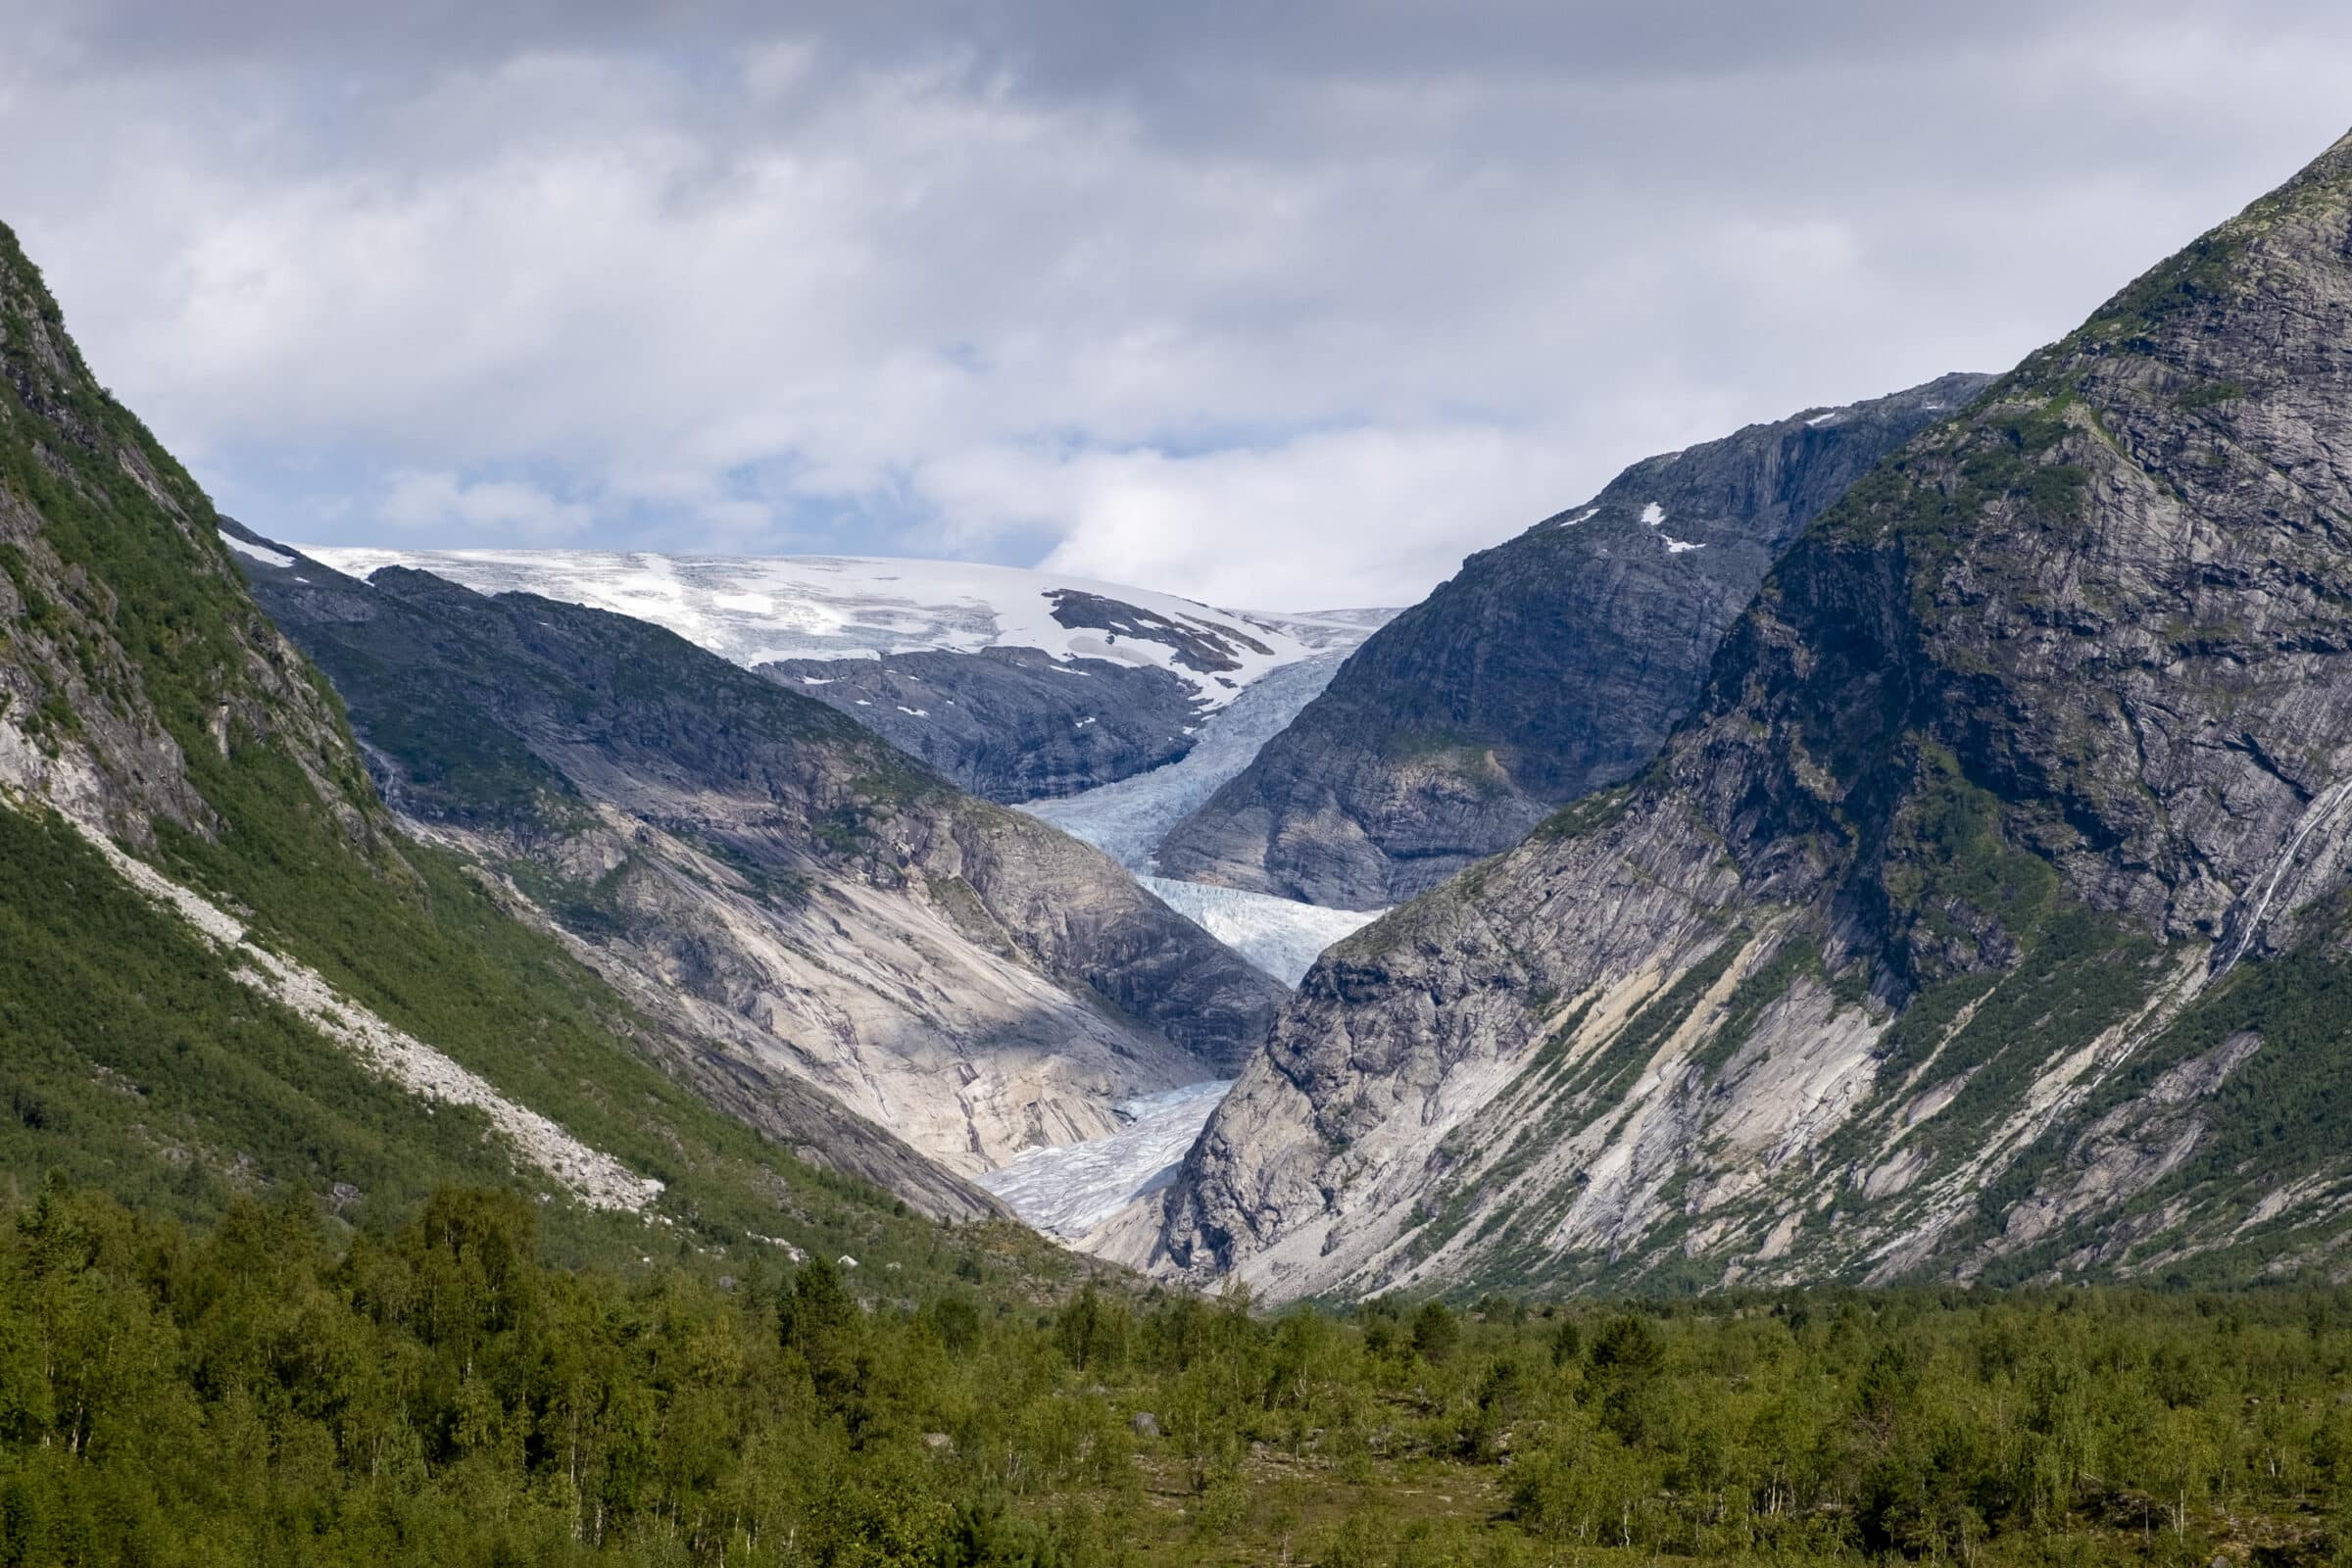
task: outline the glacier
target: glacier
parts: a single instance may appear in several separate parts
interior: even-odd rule
[[[734,662],[751,665],[792,659],[869,659],[924,651],[973,652],[992,647],[1040,649],[1057,660],[1104,659],[1164,668],[1190,685],[1204,710],[1221,709],[1255,682],[1288,665],[1361,641],[1390,612],[1238,612],[1162,593],[1034,569],[964,562],[833,556],[755,557],[564,550],[419,550],[301,545],[295,548],[339,571],[363,578],[388,565],[426,571],[485,594],[523,592],[650,620]],[[1064,595],[1091,596],[1161,623],[1160,636],[1193,635],[1208,638],[1228,666],[1199,669],[1171,642],[1062,623],[1054,614]]]
[[[1156,852],[1170,830],[1239,772],[1329,683],[1347,655],[1333,652],[1289,664],[1262,677],[1205,722],[1191,752],[1175,762],[1069,797],[1027,803],[1019,808],[1109,853],[1163,902],[1233,948],[1254,966],[1295,988],[1324,949],[1385,912],[1328,908],[1241,890],[1167,879],[1154,875]]]
[[[1173,763],[1070,796],[1027,803],[1018,808],[1103,851],[1139,875],[1152,872],[1157,849],[1172,828],[1246,767],[1260,749],[1327,686],[1348,655],[1335,652],[1315,655],[1263,675],[1206,720],[1187,755]]]
[[[1295,989],[1325,949],[1389,911],[1332,908],[1226,887],[1141,875],[1137,880],[1175,910],[1200,925],[1259,969]]]
[[[1066,1241],[1077,1241],[1136,1200],[1167,1187],[1211,1112],[1232,1087],[1232,1080],[1211,1080],[1126,1102],[1114,1108],[1129,1124],[1101,1139],[1030,1150],[1004,1166],[974,1178],[981,1187],[1004,1200],[1020,1218],[1038,1230]]]

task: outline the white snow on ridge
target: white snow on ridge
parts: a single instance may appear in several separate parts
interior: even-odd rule
[[[1645,505],[1641,513],[1641,521],[1646,525],[1659,526],[1665,518],[1665,512],[1661,504],[1653,502]]]
[[[1000,1169],[981,1174],[975,1180],[1037,1229],[1065,1240],[1077,1240],[1135,1200],[1171,1184],[1179,1164],[1213,1110],[1233,1085],[1231,1079],[1200,1083],[1130,1101],[1115,1109],[1130,1121],[1117,1132],[1098,1140],[1030,1150]]]
[[[230,550],[253,561],[277,568],[289,568],[295,564],[295,557],[255,545],[220,529],[220,538]]]
[[[1833,410],[1818,416],[1807,418],[1804,422],[1809,427],[1815,427],[1836,421],[1839,417],[1842,411]],[[1932,409],[1935,405],[1927,405]]]
[[[1137,880],[1179,913],[1194,921],[1262,971],[1295,988],[1326,949],[1388,911],[1330,908],[1242,890],[1144,875]]]
[[[1661,537],[1667,546],[1670,554],[1679,554],[1705,548],[1704,543],[1685,541],[1661,534]]]
[[[448,551],[305,547],[318,561],[358,577],[389,565],[414,566],[484,593],[526,592],[651,620],[739,664],[791,658],[871,658],[926,650],[973,652],[990,647],[1037,647],[1058,660],[1108,659],[1165,667],[1189,684],[1208,708],[1221,708],[1256,679],[1333,646],[1351,646],[1370,631],[1358,612],[1250,615],[1156,592],[1031,569],[971,563],[841,557],[722,557],[582,551],[475,550]],[[1057,591],[1095,595],[1200,634],[1224,648],[1237,667],[1206,673],[1181,664],[1171,644],[1113,630],[1062,626],[1053,615]]]

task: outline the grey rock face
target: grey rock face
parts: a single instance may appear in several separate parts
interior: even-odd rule
[[[1159,857],[1165,874],[1344,907],[1381,908],[1426,889],[1473,860],[1510,847],[1559,803],[1632,776],[1695,702],[1713,651],[1789,540],[1884,455],[1975,396],[1989,378],[1955,374],[1891,397],[1800,416],[1634,466],[1595,498],[1466,562],[1459,574],[1368,639],[1316,701],[1239,776],[1169,835]]]
[[[44,506],[0,484],[0,789],[48,806],[145,851],[160,820],[210,838],[220,822],[190,780],[187,756],[159,715],[159,704],[191,700],[181,689],[156,690],[155,678],[202,690],[205,732],[221,753],[243,740],[273,745],[296,766],[336,827],[374,853],[386,853],[384,814],[363,791],[350,791],[351,746],[291,645],[251,609],[200,490],[92,378],[12,235],[0,227],[0,366],[21,415],[0,404],[2,438],[25,446],[52,495]],[[151,649],[125,646],[126,622],[136,614],[187,612],[193,604],[220,635],[184,653],[188,668],[164,667]],[[109,546],[152,570],[159,562],[174,579],[173,605],[127,605],[90,558]],[[74,516],[77,538],[70,554],[59,547],[59,517]]]
[[[385,568],[364,584],[289,551],[283,566],[248,562],[257,595],[337,684],[382,786],[406,815],[494,865],[619,989],[671,1025],[705,1093],[763,1126],[791,1107],[780,1137],[819,1139],[807,1084],[958,1172],[985,1170],[1029,1146],[1107,1133],[1118,1100],[1217,1076],[1261,1043],[1281,989],[1152,898],[1103,855],[1019,813],[967,797],[844,716],[641,621],[524,595],[486,597],[412,569]]]
[[[1202,1276],[1236,1271],[1277,1296],[1440,1282],[1466,1284],[2170,1275],[2235,1280],[2302,1268],[2352,1273],[2340,1081],[2352,1064],[2338,1020],[2352,1001],[2352,137],[2302,175],[2127,289],[2083,325],[1880,466],[1802,535],[1720,648],[1695,713],[1637,780],[1568,806],[1518,848],[1433,891],[1326,955],[1197,1146],[1166,1212],[1163,1262]]]
[[[758,665],[760,672],[862,723],[975,795],[1008,804],[1065,797],[1174,762],[1188,754],[1202,720],[1193,688],[1166,669],[1096,660],[1056,660],[1036,649],[992,648],[969,654],[942,652],[893,655],[879,661],[797,660]]]

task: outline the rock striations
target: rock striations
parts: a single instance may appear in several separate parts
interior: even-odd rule
[[[1425,890],[1474,860],[1511,847],[1558,804],[1632,775],[1692,705],[1714,649],[1789,541],[1880,458],[1982,389],[1986,377],[1954,374],[1899,395],[1799,416],[1635,465],[1596,497],[1467,561],[1456,576],[1367,640],[1321,695],[1234,780],[1170,833],[1158,856],[1163,874],[1341,907],[1381,908]]]
[[[1799,538],[1718,650],[1694,711],[1638,777],[1566,806],[1523,844],[1411,903],[1325,955],[1188,1159],[1158,1241],[1166,1265],[1201,1278],[1235,1273],[1279,1298],[1440,1283],[1682,1286],[1833,1278],[2224,1277],[2352,1269],[2352,1150],[2341,1106],[2352,995],[2352,137],[2287,184],[2128,287],[2085,322],[1880,465]],[[1697,533],[1666,498],[1661,533]]]
[[[905,1206],[970,1219],[1003,1213],[994,1199],[810,1089],[762,1122],[827,1165],[894,1189],[903,1204],[838,1175],[817,1176],[671,1081],[681,1042],[540,935],[506,917],[456,858],[402,833],[327,683],[254,601],[239,566],[294,559],[226,528],[200,488],[88,369],[35,269],[0,226],[0,1178],[26,1190],[52,1173],[158,1213],[204,1219],[246,1198],[318,1207],[331,1224],[396,1221],[443,1184],[514,1187],[546,1202],[551,1245],[635,1258],[654,1234],[710,1250],[760,1237],[906,1227]],[[487,737],[455,764],[467,769],[496,750]]]
[[[645,621],[517,592],[486,596],[418,570],[385,566],[365,583],[240,528],[241,557],[260,600],[336,684],[385,796],[410,822],[494,867],[616,988],[695,1043],[686,1069],[715,1100],[795,1144],[823,1131],[776,1121],[805,1082],[963,1174],[991,1169],[1025,1150],[1112,1133],[1119,1102],[1223,1076],[1262,1043],[1282,988],[1152,897],[1107,857],[1028,816],[964,795],[854,721]]]

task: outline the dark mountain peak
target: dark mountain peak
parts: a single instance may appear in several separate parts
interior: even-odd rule
[[[2352,158],[2342,143],[2310,169],[2131,284],[2076,330],[1894,450],[1795,539],[1716,652],[1696,707],[1652,764],[1328,954],[1278,1024],[1266,1074],[1245,1079],[1208,1127],[1171,1209],[1170,1253],[1205,1273],[1232,1266],[1282,1292],[1452,1282],[2138,1275],[2190,1268],[2236,1279],[2339,1260],[2352,1236],[2318,1193],[2342,1145],[2343,1013],[2352,974]]]
[[[1422,891],[1472,860],[1509,847],[1558,804],[1631,776],[1694,702],[1709,656],[1787,543],[1880,457],[1981,391],[1986,377],[1952,374],[1904,393],[1783,419],[1632,466],[1597,496],[1468,560],[1455,577],[1369,638],[1318,699],[1242,773],[1168,837],[1159,861],[1170,874],[1344,906],[1376,907]]]

